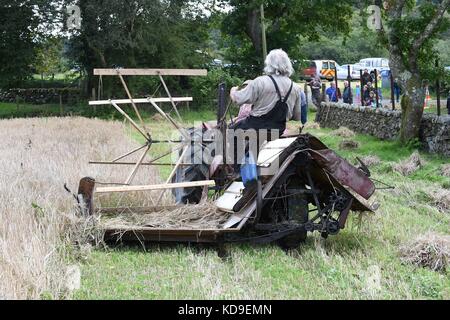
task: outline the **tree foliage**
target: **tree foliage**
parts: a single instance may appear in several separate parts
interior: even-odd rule
[[[291,0],[287,1],[271,0],[256,0],[246,1],[228,0],[228,4],[232,9],[230,13],[225,16],[221,27],[226,39],[225,44],[228,48],[226,58],[233,63],[239,64],[239,70],[247,76],[260,74],[262,67],[262,50],[261,41],[262,35],[260,19],[260,5],[264,5],[268,49],[283,48],[294,59],[302,59],[301,45],[305,38],[309,41],[318,40],[321,33],[329,31],[346,34],[350,31],[350,20],[353,10],[350,1],[325,1]]]
[[[402,122],[400,140],[406,144],[419,137],[420,125],[423,114],[424,88],[424,80],[431,80],[441,72],[433,66],[439,54],[435,49],[436,40],[442,33],[448,31],[449,25],[448,13],[450,6],[450,0],[422,1],[400,0],[390,0],[383,3],[386,22],[380,32],[380,36],[390,55],[390,66],[394,77],[398,78],[404,93],[402,101]]]
[[[65,68],[65,64],[63,58],[64,42],[62,38],[55,37],[51,37],[46,39],[40,43],[36,50],[36,54],[35,58],[34,67],[35,71],[42,76],[43,79],[46,76],[52,76],[53,79],[56,73],[63,72]]]
[[[205,61],[202,52],[206,51],[208,34],[207,20],[199,6],[200,1],[192,1],[172,0],[168,1],[140,0],[129,2],[118,0],[80,0],[79,4],[81,11],[81,30],[75,33],[71,46],[72,58],[80,64],[88,75],[96,68],[126,67],[131,68],[143,67],[148,68],[154,67],[163,68],[187,68],[198,67]]]
[[[38,24],[38,20],[35,16],[31,2],[16,1],[9,1],[0,5],[0,17],[6,18],[0,25],[0,87],[7,87],[15,86],[32,74],[32,70],[31,65],[34,59],[35,47],[34,38]]]

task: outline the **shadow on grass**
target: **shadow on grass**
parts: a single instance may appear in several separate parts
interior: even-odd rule
[[[291,256],[302,256],[303,251],[316,250],[320,245],[328,255],[336,253],[344,255],[350,255],[356,252],[361,252],[369,250],[373,246],[380,245],[379,241],[363,234],[345,233],[335,236],[331,236],[327,239],[322,238],[316,234],[308,236],[307,240],[295,249],[286,250],[279,246],[277,241],[267,244],[255,244],[242,242],[240,243],[207,243],[167,242],[113,241],[106,242],[104,249],[98,249],[107,251],[111,250],[117,252],[137,252],[141,253],[150,252],[167,252],[191,250],[192,253],[201,255],[213,253],[226,262],[232,258],[232,251],[244,251],[250,254],[256,253],[262,250],[276,248]]]

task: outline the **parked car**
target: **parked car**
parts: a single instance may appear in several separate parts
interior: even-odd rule
[[[333,80],[336,74],[336,69],[338,69],[341,67],[333,60],[307,60],[303,62],[304,67],[300,73],[302,78],[307,80],[311,79],[315,75],[319,75],[322,79]]]

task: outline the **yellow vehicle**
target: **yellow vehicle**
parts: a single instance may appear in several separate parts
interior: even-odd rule
[[[339,68],[339,65],[333,60],[314,60],[309,62],[307,67],[301,71],[303,78],[308,79],[312,78],[315,75],[319,75],[322,79],[333,80],[336,75],[336,68]]]

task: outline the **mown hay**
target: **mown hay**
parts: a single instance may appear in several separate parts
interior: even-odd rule
[[[307,124],[306,122],[304,129],[308,129],[317,130],[321,128],[319,123],[315,122],[308,122]]]
[[[450,177],[450,164],[444,164],[446,165],[442,165],[441,169],[442,175],[446,177]]]
[[[450,209],[450,190],[440,189],[435,192],[429,192],[428,194],[433,200],[433,205],[437,207],[440,211],[444,212],[448,212]]]
[[[427,267],[434,271],[445,271],[449,264],[450,260],[450,235],[442,235],[431,232],[417,237],[417,238],[401,247],[400,251],[403,262],[410,263],[418,267]]]
[[[344,150],[351,150],[358,149],[359,147],[359,143],[355,141],[351,140],[343,140],[339,145],[339,149]]]
[[[135,213],[131,208],[127,210],[119,215],[105,215],[101,217],[100,228],[107,229],[116,229],[121,230],[129,228],[139,228],[143,227],[159,229],[192,229],[196,230],[207,229],[216,229],[221,227],[229,218],[230,214],[225,213],[218,210],[214,203],[208,202],[203,204],[182,206],[173,210],[164,210],[156,212],[152,212],[147,214],[143,213]]]
[[[346,127],[341,127],[338,129],[333,131],[331,134],[337,136],[342,137],[348,139],[348,138],[352,138],[355,136],[355,132],[351,130]]]
[[[422,168],[425,163],[425,162],[421,157],[418,151],[415,151],[408,159],[401,162],[393,166],[394,171],[398,172],[404,176],[408,176]]]
[[[165,121],[164,117],[159,113],[154,114],[151,118],[153,120],[151,121],[160,122]]]
[[[371,167],[376,166],[380,164],[381,164],[381,160],[378,156],[372,155],[368,155],[370,156],[366,156],[362,158],[361,159],[361,160],[366,166]]]

